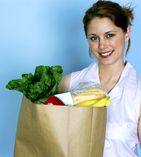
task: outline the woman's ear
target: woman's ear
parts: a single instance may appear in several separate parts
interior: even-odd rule
[[[130,26],[128,26],[127,31],[125,34],[125,39],[127,42],[130,38],[131,30]]]

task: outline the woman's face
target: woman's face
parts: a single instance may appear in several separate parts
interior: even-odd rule
[[[115,64],[113,63],[122,62],[123,64],[123,55],[125,44],[125,40],[128,40],[130,37],[130,32],[128,28],[128,31],[126,33],[119,27],[118,27],[108,18],[102,18],[96,17],[89,23],[87,31],[87,36],[89,45],[92,52],[100,63],[106,65]]]

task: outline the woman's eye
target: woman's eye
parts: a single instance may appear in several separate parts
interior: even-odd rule
[[[91,36],[90,39],[92,41],[97,41],[98,39],[98,37],[96,36]]]
[[[111,34],[107,34],[106,37],[107,38],[111,38],[115,36],[115,34],[109,33]]]

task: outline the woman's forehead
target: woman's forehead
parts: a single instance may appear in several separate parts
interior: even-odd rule
[[[112,31],[118,31],[120,28],[115,25],[112,20],[106,17],[102,18],[97,17],[93,18],[90,22],[88,26],[87,32],[90,33],[104,33]]]

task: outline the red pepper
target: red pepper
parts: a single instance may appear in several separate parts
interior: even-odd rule
[[[65,105],[60,99],[55,96],[52,96],[48,97],[48,98],[45,102],[46,106],[47,105],[50,103],[54,105]]]

